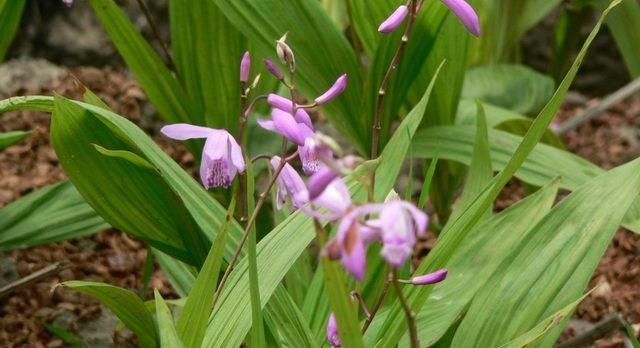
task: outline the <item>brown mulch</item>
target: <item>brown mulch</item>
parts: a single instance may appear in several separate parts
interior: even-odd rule
[[[52,289],[59,282],[69,280],[86,280],[107,283],[134,290],[142,288],[142,274],[147,252],[145,243],[114,230],[109,230],[87,237],[21,250],[15,250],[9,253],[15,264],[16,276],[24,276],[58,261],[67,261],[69,267],[58,274],[0,300],[0,347],[61,347],[63,342],[47,332],[41,323],[55,323],[75,332],[83,325],[101,316],[104,310],[97,301],[68,289],[60,288]],[[49,114],[37,112],[12,112],[2,116],[0,131],[21,130],[35,130],[26,139],[0,153],[0,207],[38,188],[64,179],[65,175],[49,142]],[[50,94],[54,92],[70,98],[81,99],[84,88],[79,81],[96,93],[119,114],[125,115],[135,122],[140,123],[146,98],[136,83],[122,73],[110,69],[81,68],[73,70],[64,78],[38,90],[17,90],[15,94]],[[165,276],[156,267],[148,287],[158,289],[166,298],[176,296]],[[190,156],[181,148],[167,147],[168,152],[183,161],[190,161]],[[131,344],[135,340],[125,334],[123,339]],[[152,295],[149,289],[146,296]]]

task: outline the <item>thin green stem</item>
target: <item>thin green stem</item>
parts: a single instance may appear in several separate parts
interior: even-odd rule
[[[397,271],[394,270],[392,274],[393,274],[393,278],[391,282],[404,311],[406,320],[410,335],[410,343],[412,348],[419,348],[419,339],[418,339],[416,322],[415,320],[416,316],[410,307],[405,298],[400,287],[400,283],[396,281],[398,277]]]

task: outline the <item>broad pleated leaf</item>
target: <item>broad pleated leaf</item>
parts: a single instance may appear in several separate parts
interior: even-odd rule
[[[205,124],[215,128],[223,128],[233,131],[237,126],[240,112],[239,107],[240,92],[239,71],[240,60],[246,45],[243,37],[228,21],[212,0],[169,0],[169,8],[172,50],[179,78],[192,101],[192,106],[199,114],[203,114]],[[253,72],[261,63],[261,59],[253,55]]]
[[[640,41],[640,4],[634,0],[623,0],[620,6],[612,11],[606,23],[612,34],[629,72],[630,76],[633,78],[640,76],[640,46],[636,43]],[[604,0],[592,0],[593,5],[600,11],[607,7],[608,2]]]
[[[68,180],[36,190],[0,209],[0,250],[8,250],[18,248],[25,248],[55,242],[99,232],[110,227],[84,200]]]
[[[79,281],[66,281],[60,285],[86,294],[100,301],[107,307],[121,320],[124,325],[137,335],[142,347],[157,347],[157,341],[155,325],[151,314],[141,299],[134,293],[128,290],[102,283]]]
[[[185,122],[199,124],[204,124],[204,116],[202,112],[198,113],[198,109],[191,108],[186,94],[165,64],[162,60],[113,0],[90,0],[89,2],[93,8],[96,15],[118,51],[155,107],[163,118],[170,122]]]
[[[452,347],[479,347],[498,346],[516,338],[534,327],[537,322],[561,309],[571,302],[559,303],[552,301],[558,296],[574,299],[581,295],[589,279],[631,204],[640,190],[640,159],[599,176],[579,188],[568,196],[535,226],[530,234],[519,243],[510,257],[503,261],[500,271],[493,274],[475,298],[469,310],[456,333]],[[580,283],[572,283],[572,292],[564,288],[575,274],[585,274]]]

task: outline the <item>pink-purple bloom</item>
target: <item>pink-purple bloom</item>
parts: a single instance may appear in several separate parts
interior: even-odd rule
[[[322,194],[330,183],[335,179],[338,178],[338,174],[334,170],[330,168],[325,166],[323,167],[310,177],[308,182],[309,198],[313,200]]]
[[[378,31],[382,33],[390,33],[394,31],[402,24],[408,13],[408,9],[406,5],[401,5],[383,22],[379,25]]]
[[[441,0],[459,19],[466,28],[470,33],[477,37],[480,36],[480,25],[477,13],[475,11],[465,0]]]
[[[241,60],[240,67],[240,81],[243,82],[247,82],[249,78],[251,62],[251,60],[249,52],[247,52],[249,51],[245,52]]]
[[[264,59],[264,64],[267,70],[274,76],[279,80],[281,80],[285,77],[281,71],[274,62],[268,59]]]
[[[332,312],[329,317],[328,323],[327,326],[327,340],[330,345],[334,348],[338,348],[343,346],[342,345],[341,338],[340,338],[336,319],[334,314]]]
[[[291,198],[292,206],[293,210],[297,210],[303,206],[308,202],[308,193],[304,181],[296,171],[289,163],[285,163],[283,168],[276,181],[277,189],[277,193],[276,208],[281,210],[288,196]],[[280,156],[273,156],[270,162],[274,171],[280,166],[281,160]]]
[[[347,74],[341,75],[327,91],[320,96],[315,99],[315,101],[319,106],[335,98],[342,93],[345,89],[347,85]]]
[[[412,204],[404,201],[389,201],[383,205],[379,215],[379,223],[381,231],[381,238],[383,245],[381,252],[382,255],[389,265],[396,268],[400,268],[412,254],[416,240],[416,236],[420,236],[425,234],[428,222],[428,216]]]
[[[202,155],[200,171],[200,175],[203,186],[207,189],[214,187],[229,187],[235,176],[238,172],[242,173],[245,169],[245,163],[241,148],[232,135],[225,130],[215,129],[187,124],[173,124],[162,127],[161,131],[164,135],[177,140],[185,140],[198,138],[202,138],[206,139]]]
[[[444,280],[448,273],[448,269],[444,268],[437,271],[420,276],[418,276],[411,278],[411,284],[416,285],[428,285],[438,283]]]

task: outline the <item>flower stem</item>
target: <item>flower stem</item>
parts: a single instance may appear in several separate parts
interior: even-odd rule
[[[418,341],[416,322],[415,320],[416,316],[408,304],[404,296],[400,287],[400,283],[396,281],[398,277],[397,271],[393,270],[393,278],[391,282],[404,310],[407,325],[409,329],[411,346],[413,348],[419,348],[419,339]]]
[[[362,335],[366,332],[378,311],[381,307],[388,292],[389,286],[393,276],[392,274],[388,274],[384,281],[382,290],[378,299],[370,314],[366,319],[361,331]],[[385,274],[387,273],[385,268]]]
[[[168,64],[171,70],[177,74],[178,72],[171,55],[164,41],[163,41],[159,31],[144,0],[137,0],[138,4],[147,20],[154,36],[156,40],[160,46],[164,54]]]
[[[372,129],[371,159],[377,158],[378,154],[379,141],[381,128],[381,121],[384,102],[389,82],[393,72],[397,70],[398,65],[401,58],[406,49],[407,44],[415,21],[417,4],[416,0],[408,0],[407,6],[411,10],[399,45],[384,76],[377,95],[373,128]]]

